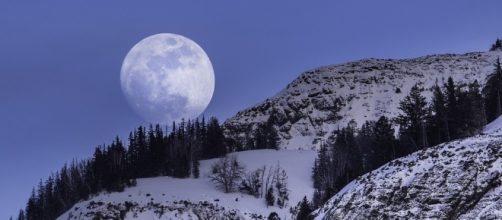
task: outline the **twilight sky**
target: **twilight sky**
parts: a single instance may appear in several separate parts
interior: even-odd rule
[[[203,47],[213,63],[216,77],[215,93],[205,115],[216,116],[222,121],[244,108],[257,103],[278,92],[303,71],[319,66],[370,57],[385,58],[405,58],[437,53],[459,53],[487,50],[497,37],[502,37],[502,2],[498,0],[481,1],[461,0],[436,1],[432,0],[409,1],[395,0],[373,1],[284,1],[147,1],[31,1],[9,1],[0,1],[0,219],[7,219],[24,206],[33,186],[72,159],[90,157],[95,146],[109,142],[117,135],[124,137],[134,128],[145,123],[128,105],[121,91],[119,78],[122,61],[128,51],[136,42],[150,35],[163,32],[177,33],[189,37]]]

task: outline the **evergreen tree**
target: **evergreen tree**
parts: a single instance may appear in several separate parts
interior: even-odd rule
[[[408,136],[412,140],[411,144],[413,144],[415,149],[419,149],[424,148],[428,146],[425,124],[428,113],[427,103],[425,98],[421,94],[421,90],[416,83],[411,89],[409,94],[400,102],[398,108],[402,112],[398,115],[397,120],[400,126],[400,136]]]
[[[457,135],[459,137],[468,137],[480,132],[482,128],[485,124],[484,107],[483,100],[479,90],[479,85],[476,81],[468,85],[468,90],[464,90],[460,87],[456,90],[458,90],[458,103],[459,109],[463,109],[457,113],[459,115],[457,121],[458,130]]]
[[[276,110],[272,110],[269,117],[266,122],[262,123],[258,123],[256,128],[253,133],[254,140],[250,143],[252,143],[251,149],[278,149],[278,145],[279,137],[277,132],[274,126],[277,122],[277,115]]]
[[[38,210],[39,212],[39,208],[37,205],[37,199],[35,191],[35,189],[33,189],[31,195],[28,200],[26,207],[26,218],[29,220],[33,219],[37,219],[39,217]]]
[[[468,95],[468,97],[471,103],[469,104],[471,113],[472,111],[471,119],[469,123],[471,129],[475,132],[471,132],[471,135],[478,132],[482,129],[483,126],[487,124],[484,99],[481,93],[480,85],[476,79],[473,83],[469,84]]]
[[[374,145],[375,133],[374,135],[375,125],[375,121],[366,121],[361,127],[358,133],[357,138],[357,144],[360,148],[362,164],[362,170],[365,172],[372,170],[375,165],[375,157],[377,153],[377,150]]]
[[[267,148],[266,131],[266,124],[264,123],[259,123],[253,133],[254,140],[253,141],[253,148],[251,149],[265,149]]]
[[[309,217],[310,213],[314,210],[312,210],[308,201],[305,195],[304,198],[302,200],[298,205],[299,209],[298,213],[296,217],[296,220],[309,220]]]
[[[326,185],[330,185],[329,182],[331,178],[331,159],[329,154],[328,156],[328,150],[325,144],[321,144],[320,148],[318,152],[317,158],[315,159],[312,178],[314,183],[313,182],[315,188],[324,188],[329,187]]]
[[[500,59],[497,59],[495,66],[495,72],[488,77],[485,87],[483,89],[483,94],[485,98],[486,115],[487,123],[488,123],[496,119],[500,115],[502,114],[502,94],[501,96],[502,88],[502,68],[500,63]]]
[[[497,39],[493,45],[491,46],[490,51],[502,50],[502,41],[501,39]]]
[[[372,161],[373,169],[377,168],[391,160],[396,158],[396,150],[394,132],[392,125],[387,117],[381,116],[374,125],[372,143],[374,150],[373,159]]]
[[[353,179],[360,175],[362,172],[362,166],[361,153],[359,147],[356,143],[354,135],[354,131],[350,128],[345,128],[340,130],[336,136],[336,140],[332,146],[332,153],[331,153],[334,157],[332,160],[332,164],[334,174],[333,175],[334,180],[333,181],[335,191],[339,190]]]
[[[265,133],[266,145],[268,149],[275,149],[277,150],[279,146],[278,145],[279,137],[277,132],[274,126],[278,123],[277,114],[277,110],[273,109],[268,119],[267,120],[264,133]]]
[[[460,91],[456,85],[451,77],[449,77],[445,85],[446,97],[446,109],[448,125],[450,138],[453,139],[457,138],[462,132],[460,125],[462,119],[461,117],[458,100],[459,91]]]
[[[44,203],[43,201],[45,210],[43,211],[47,214],[44,215],[46,219],[54,219],[58,217],[57,214],[57,207],[54,206],[54,202],[55,202],[53,190],[55,186],[53,176],[51,176],[45,181],[44,190],[44,196],[45,194]]]
[[[23,209],[21,209],[18,214],[18,216],[17,220],[26,220],[26,217],[25,213]]]
[[[314,187],[316,188],[314,195],[314,206],[318,207],[332,197],[335,193],[352,180],[363,173],[363,158],[360,147],[358,144],[354,135],[354,131],[352,127],[347,127],[333,133],[330,139],[334,137],[335,141],[329,144],[329,151],[322,147],[320,151],[313,170]]]
[[[431,127],[430,132],[431,130],[431,138],[429,138],[431,145],[435,145],[440,143],[445,142],[450,140],[448,117],[446,107],[446,99],[440,87],[436,84],[433,88],[433,96],[431,105],[431,109],[433,114],[430,118],[428,123]]]
[[[267,220],[280,220],[280,219],[279,215],[275,212],[271,212],[267,218]]]
[[[226,154],[227,152],[224,139],[223,131],[219,124],[218,120],[214,117],[211,117],[207,125],[206,145],[204,147],[204,158],[213,158],[222,156]]]
[[[272,206],[273,206],[275,202],[275,198],[273,188],[271,187],[269,187],[265,196],[265,200],[266,200],[267,207]]]

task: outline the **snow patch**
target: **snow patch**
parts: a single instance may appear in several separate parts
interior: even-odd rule
[[[270,212],[277,212],[282,219],[290,219],[289,208],[296,205],[304,196],[311,197],[314,191],[311,179],[311,170],[317,154],[311,150],[256,150],[233,153],[245,167],[247,171],[253,171],[264,166],[270,167],[278,164],[287,171],[290,197],[289,205],[281,210],[278,206],[267,207],[264,198],[258,198],[238,192],[226,194],[216,188],[207,176],[211,173],[211,165],[218,159],[205,160],[201,161],[200,166],[201,177],[197,179],[191,178],[181,179],[169,177],[161,177],[138,179],[135,187],[126,188],[124,192],[110,193],[102,193],[86,201],[81,201],[57,219],[59,220],[74,219],[92,219],[96,212],[111,213],[120,209],[113,206],[122,206],[126,203],[138,205],[125,215],[125,219],[191,219],[198,215],[213,210],[210,217],[234,214],[249,220],[253,214],[267,217]],[[211,207],[204,210],[200,207]],[[159,215],[162,209],[163,215]]]

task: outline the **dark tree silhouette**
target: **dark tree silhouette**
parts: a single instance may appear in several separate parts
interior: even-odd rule
[[[307,199],[308,198],[304,197],[301,202],[297,206],[299,210],[298,209],[298,213],[296,217],[296,220],[309,220],[309,216],[312,211],[313,211],[310,206],[310,204]]]
[[[411,89],[409,95],[404,98],[399,104],[399,109],[402,112],[398,115],[397,120],[400,126],[400,135],[409,137],[414,145],[415,149],[421,149],[427,147],[428,145],[426,133],[426,128],[425,124],[428,113],[427,103],[425,97],[421,95],[421,89],[416,83]]]
[[[500,63],[500,59],[497,59],[495,67],[494,73],[489,76],[486,83],[485,87],[483,89],[483,94],[485,98],[486,108],[486,118],[488,123],[494,120],[502,114],[502,68]]]
[[[491,46],[490,51],[502,50],[502,41],[501,39],[497,39],[493,45]]]
[[[183,121],[178,124],[173,123],[172,132],[165,133],[159,125],[151,126],[147,129],[140,126],[129,134],[127,149],[121,139],[116,137],[110,145],[104,145],[96,147],[92,158],[80,161],[74,161],[69,165],[65,165],[56,173],[51,175],[44,181],[40,181],[39,185],[33,191],[24,210],[19,215],[18,219],[34,219],[38,220],[55,219],[79,201],[87,199],[91,196],[103,191],[114,192],[122,191],[126,187],[135,185],[137,178],[149,177],[165,175],[182,178],[192,176],[196,178],[199,176],[199,158],[211,158],[226,154],[226,147],[222,130],[216,118],[211,118],[208,124],[196,120],[187,122]]]

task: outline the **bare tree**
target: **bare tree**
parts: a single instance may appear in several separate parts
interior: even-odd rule
[[[266,185],[264,186],[266,187],[262,188],[262,193],[263,191],[265,192],[261,194],[266,194],[268,189],[274,185],[273,170],[273,166],[269,167],[265,180],[263,183]],[[265,173],[263,173],[263,177],[265,177]],[[266,167],[263,168],[266,169]]]
[[[287,187],[288,178],[285,170],[278,166],[275,172],[274,173],[275,185],[277,193],[277,197],[276,201],[279,207],[281,208],[285,207],[289,198],[288,185]]]
[[[223,189],[225,193],[228,193],[234,191],[238,183],[242,179],[245,169],[238,161],[235,155],[228,155],[220,159],[212,165],[212,174],[209,176],[212,182],[214,182],[219,188]]]
[[[257,170],[247,173],[242,180],[242,182],[239,189],[244,192],[251,195],[255,196],[257,198],[261,197],[261,194],[263,182],[262,173],[263,173],[262,169],[257,169]]]

